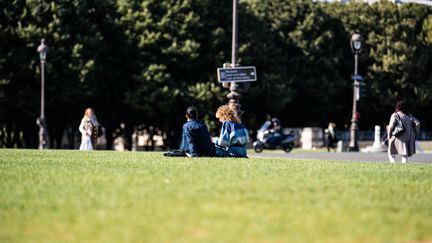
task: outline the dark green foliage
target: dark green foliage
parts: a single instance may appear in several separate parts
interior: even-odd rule
[[[406,99],[411,107],[411,111],[423,121],[424,128],[428,128],[427,121],[432,119],[430,113],[425,112],[431,105],[431,98],[428,94],[432,92],[431,71],[432,65],[431,50],[432,52],[431,25],[432,8],[421,5],[409,4],[403,4],[398,6],[388,2],[382,2],[371,5],[365,4],[353,4],[343,5],[337,8],[327,8],[328,12],[341,20],[348,35],[355,32],[361,33],[365,39],[365,47],[359,59],[360,72],[364,75],[368,94],[359,104],[363,124],[372,127],[374,123],[380,125],[387,122],[397,100]]]
[[[217,107],[226,102],[227,91],[216,82],[216,68],[231,60],[231,1],[201,0],[139,0],[45,1],[29,0],[24,1],[1,1],[0,7],[0,125],[10,133],[20,134],[25,143],[17,146],[35,147],[37,134],[36,118],[40,109],[40,68],[36,50],[41,38],[46,38],[49,49],[46,70],[46,114],[53,148],[59,147],[62,132],[69,127],[76,129],[85,107],[93,107],[109,136],[121,122],[127,123],[126,132],[130,133],[133,126],[140,124],[158,127],[171,135],[173,140],[178,139],[184,119],[183,112],[188,105],[196,105],[202,117],[216,133],[219,124],[213,115]],[[258,79],[243,96],[241,100],[245,123],[254,131],[268,116],[279,116],[285,126],[323,126],[333,120],[342,128],[351,119],[353,58],[349,45],[350,36],[356,32],[362,34],[365,44],[359,60],[359,73],[365,77],[365,95],[359,102],[358,107],[361,114],[360,129],[365,130],[372,129],[373,125],[386,123],[397,99],[406,99],[411,105],[412,111],[423,123],[423,128],[428,129],[427,121],[432,119],[431,112],[426,112],[432,104],[432,9],[423,5],[403,4],[398,6],[387,2],[368,4],[315,3],[311,1],[247,0],[239,2],[238,33],[238,63],[243,66],[252,65],[257,67]]]

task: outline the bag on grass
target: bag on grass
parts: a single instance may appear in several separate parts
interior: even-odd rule
[[[164,156],[171,157],[187,157],[186,153],[184,151],[180,150],[171,150],[173,151],[169,151],[163,154]]]

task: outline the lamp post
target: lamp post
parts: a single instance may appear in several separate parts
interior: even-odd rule
[[[256,81],[256,72],[255,67],[240,67],[237,63],[237,51],[238,47],[237,40],[238,33],[237,14],[237,10],[238,0],[233,0],[232,25],[232,48],[231,63],[224,63],[223,69],[218,68],[218,78],[224,88],[229,88],[230,92],[226,95],[229,100],[228,103],[231,109],[236,110],[238,115],[240,116],[244,113],[241,109],[240,100],[242,92],[246,92],[248,90],[251,81]],[[220,70],[225,69],[232,69],[226,72]]]
[[[230,92],[226,95],[229,100],[229,105],[233,107],[237,112],[240,116],[244,113],[241,109],[240,100],[242,91],[246,91],[249,87],[249,83],[243,83],[242,86],[243,88],[240,87],[238,82],[230,82],[230,84],[225,86],[225,87],[229,88]],[[238,37],[237,10],[238,0],[233,0],[232,25],[232,46],[231,65],[230,63],[231,68],[235,68],[237,65],[237,58],[238,40],[237,35]],[[224,64],[225,67],[228,67],[229,64]]]
[[[237,33],[238,35],[237,26],[237,4],[238,0],[233,0],[232,22],[232,47],[231,64],[231,68],[235,68],[236,67],[237,57]],[[229,86],[229,88],[230,92],[226,95],[229,100],[229,104],[233,106],[239,113],[240,114],[241,112],[239,99],[241,98],[241,94],[238,85],[239,84],[235,82],[231,82]]]
[[[359,151],[358,142],[358,125],[359,115],[357,111],[357,102],[359,98],[359,84],[360,77],[358,74],[358,56],[361,51],[362,47],[362,38],[360,34],[353,34],[350,43],[351,48],[354,55],[354,65],[353,86],[353,104],[352,117],[350,131],[350,138],[349,151]]]
[[[45,39],[42,39],[40,44],[37,49],[37,51],[39,54],[41,66],[41,113],[39,118],[37,118],[37,124],[39,127],[39,149],[44,149],[48,148],[48,135],[46,127],[45,114],[45,66],[46,58],[48,50],[48,46],[46,45],[45,44]]]

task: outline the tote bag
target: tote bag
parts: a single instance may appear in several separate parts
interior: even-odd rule
[[[394,129],[392,133],[393,136],[397,137],[401,135],[405,132],[405,128],[404,127],[401,119],[398,113],[396,113],[395,118],[395,124]]]

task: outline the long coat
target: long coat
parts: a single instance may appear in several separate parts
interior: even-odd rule
[[[388,129],[388,133],[390,137],[389,142],[389,154],[397,154],[402,155],[411,156],[416,153],[415,146],[415,141],[416,133],[418,133],[420,129],[420,122],[416,118],[411,115],[405,114],[401,111],[392,114],[390,120]],[[403,124],[405,131],[397,137],[391,135],[396,125],[396,114],[398,114]]]

